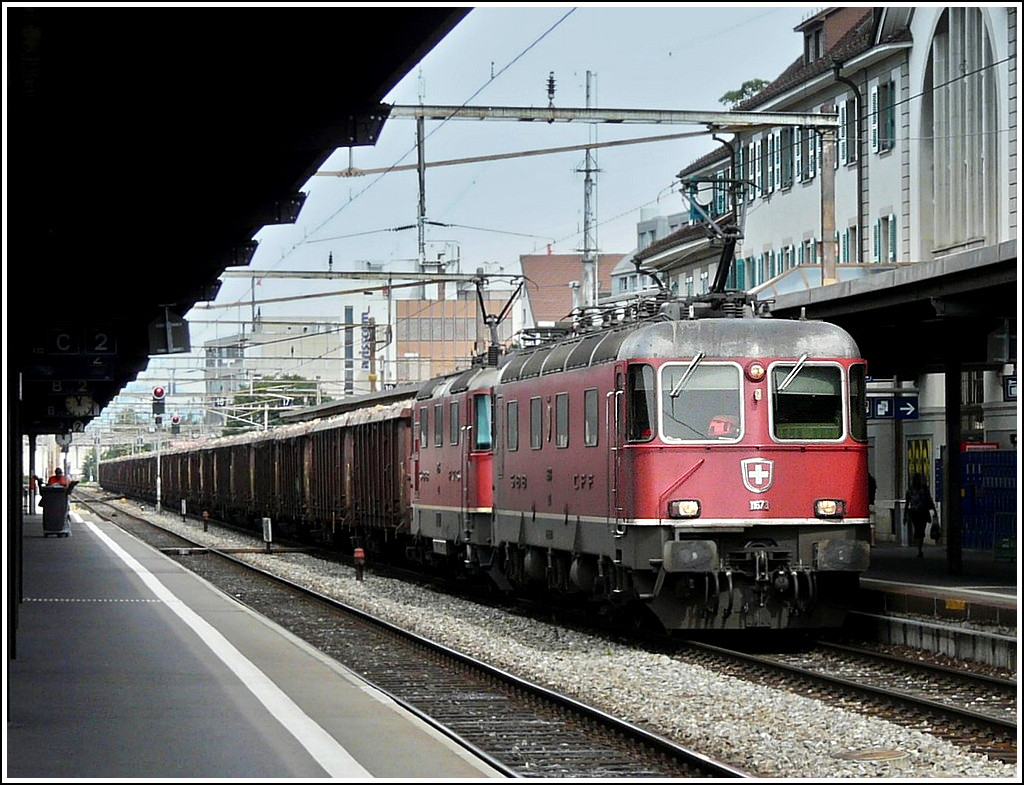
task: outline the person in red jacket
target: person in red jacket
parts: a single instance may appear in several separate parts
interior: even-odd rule
[[[68,482],[67,478],[60,467],[54,469],[54,474],[47,480],[47,485],[58,485],[67,486]]]

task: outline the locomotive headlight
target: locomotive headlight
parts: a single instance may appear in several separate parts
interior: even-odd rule
[[[747,365],[745,371],[749,379],[754,382],[759,382],[764,377],[765,373],[764,367],[761,363],[754,361]]]
[[[816,517],[823,518],[841,518],[845,516],[845,501],[837,499],[820,499],[815,501],[814,508]]]
[[[673,500],[668,503],[668,516],[672,518],[695,518],[700,516],[701,508],[699,500]]]

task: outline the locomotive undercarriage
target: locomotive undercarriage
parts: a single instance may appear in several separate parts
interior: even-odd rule
[[[610,525],[569,518],[549,522],[523,515],[491,517],[488,513],[470,513],[421,508],[412,518],[412,543],[405,555],[431,572],[487,578],[499,591],[543,595],[562,601],[627,609],[642,605],[669,631],[830,628],[841,626],[869,556],[867,540],[855,539],[848,525],[812,527],[754,527],[702,539],[669,526]]]
[[[596,602],[623,608],[639,602],[655,615],[665,630],[810,629],[840,626],[858,586],[858,574],[867,567],[869,544],[851,539],[847,531],[805,530],[788,534],[788,539],[734,535],[735,540],[672,540],[662,543],[659,556],[637,559],[638,548],[630,548],[630,533],[642,540],[666,534],[657,527],[633,528],[619,528],[610,556],[502,540],[496,547],[467,539],[457,546],[463,555],[463,567],[488,574],[505,591],[544,592],[570,600]]]

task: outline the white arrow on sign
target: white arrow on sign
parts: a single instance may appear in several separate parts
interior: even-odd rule
[[[915,407],[913,403],[908,401],[901,403],[900,410],[907,418],[915,412]]]

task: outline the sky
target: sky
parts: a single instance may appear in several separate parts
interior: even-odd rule
[[[384,98],[392,105],[547,107],[549,73],[555,80],[554,106],[586,108],[589,72],[590,106],[597,108],[724,111],[720,97],[751,79],[773,80],[802,53],[802,39],[793,29],[821,6],[744,4],[593,4],[574,7],[536,4],[488,4],[475,9]],[[447,271],[513,273],[519,256],[534,253],[579,253],[583,248],[585,152],[577,151],[426,169],[425,188],[428,256],[443,250],[447,259],[459,259]],[[366,269],[366,262],[402,269],[418,255],[418,180],[415,170],[357,177],[315,176],[302,188],[309,195],[295,224],[266,227],[255,236],[260,245],[248,269],[271,271],[327,271],[329,257],[334,271]],[[707,136],[597,149],[593,192],[597,249],[604,253],[628,253],[636,246],[636,224],[644,207],[666,216],[685,207],[674,178],[682,168],[719,145]],[[424,149],[427,162],[697,131],[701,126],[590,125],[455,120],[426,122]],[[373,169],[416,164],[416,121],[395,117],[386,123],[376,146],[337,150],[320,170]],[[244,278],[226,278],[213,308],[196,308],[187,314],[194,349],[204,341],[238,333],[238,322],[251,316],[252,283]],[[267,278],[261,280],[257,300],[342,288],[338,283]],[[335,307],[334,300],[325,298],[260,306],[263,318],[292,316]]]

